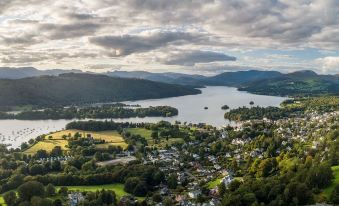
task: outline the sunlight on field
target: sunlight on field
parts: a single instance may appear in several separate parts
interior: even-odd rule
[[[116,131],[109,131],[93,132],[77,130],[63,130],[65,131],[61,131],[46,135],[46,136],[45,140],[39,142],[34,145],[26,150],[24,153],[29,154],[33,154],[37,152],[39,150],[45,150],[50,153],[55,146],[60,146],[63,150],[67,150],[69,149],[65,146],[69,145],[67,139],[69,135],[73,136],[78,132],[83,137],[88,137],[86,136],[90,134],[90,136],[94,138],[94,139],[105,140],[105,142],[106,143],[97,145],[98,148],[106,148],[110,145],[115,146],[121,146],[121,147],[126,149],[127,145],[121,135]],[[63,138],[66,136],[66,139]]]
[[[126,128],[128,129],[124,129],[134,135],[139,135],[143,137],[147,140],[152,140],[151,133],[152,135],[152,131],[147,129],[141,128]]]
[[[325,188],[323,192],[326,197],[329,198],[336,185],[339,185],[339,164],[338,166],[334,166],[331,168],[333,172],[334,176],[334,180],[333,181],[329,187]]]
[[[154,141],[152,137],[151,138],[152,130],[150,130],[142,128],[127,128],[129,129],[124,129],[134,135],[139,135],[145,138],[146,139],[149,146],[157,146],[162,148],[166,146],[166,145],[170,145],[169,146],[176,143],[184,143],[183,139],[181,138],[170,138],[167,140],[164,138],[160,138],[160,142],[156,144],[154,144]]]
[[[2,196],[0,196],[0,205],[2,206],[6,206],[5,202]]]
[[[88,191],[95,192],[95,191],[104,189],[106,190],[110,190],[114,191],[117,196],[118,199],[126,195],[129,195],[129,193],[125,192],[124,189],[124,185],[122,184],[117,183],[115,184],[104,185],[86,186],[65,186],[69,189],[67,190],[76,191]],[[142,197],[137,197],[138,200],[143,200],[146,198]],[[58,190],[61,187],[57,187]]]
[[[27,149],[24,153],[29,154],[33,154],[37,152],[39,150],[45,150],[50,153],[55,146],[60,146],[63,150],[67,150],[69,149],[65,146],[68,144],[67,140],[61,139],[52,139],[50,140],[44,140],[37,143],[31,147]]]

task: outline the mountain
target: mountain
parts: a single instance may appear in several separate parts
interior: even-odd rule
[[[148,80],[161,82],[174,84],[191,85],[200,85],[200,80],[204,79],[207,77],[200,75],[194,75],[178,73],[171,72],[159,73],[154,73],[143,71],[114,71],[110,72],[107,72],[103,74],[114,77],[131,78],[145,79]]]
[[[282,75],[282,73],[275,71],[266,71],[250,70],[248,71],[227,72],[226,72],[219,74],[215,76],[205,78],[205,79],[201,81],[206,85],[225,86],[234,86],[236,87],[241,85],[244,83],[261,80],[265,79],[269,79],[278,77]]]
[[[41,76],[46,75],[57,75],[65,73],[80,73],[83,71],[79,70],[64,70],[60,69],[44,70],[39,70],[33,67],[21,67],[17,68],[11,67],[0,67],[0,79],[19,79],[29,77]]]
[[[193,94],[197,94],[201,92],[200,90],[178,85],[155,82],[147,80],[110,77],[104,75],[67,73],[56,76],[48,76],[32,77],[14,80],[6,79],[0,80],[0,106],[22,106],[26,105],[41,106],[51,106],[70,105],[86,103],[122,101],[129,100],[134,100],[169,97]]]
[[[239,90],[247,91],[253,93],[269,95],[290,96],[321,95],[326,94],[335,95],[339,95],[339,77],[335,75],[319,75],[313,71],[305,70],[304,71],[300,71],[282,75],[274,78],[265,79],[258,81],[247,82],[239,87]]]

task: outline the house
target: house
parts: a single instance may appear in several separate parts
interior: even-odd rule
[[[75,206],[79,205],[80,202],[84,200],[84,195],[83,197],[82,193],[78,192],[72,192],[74,193],[70,193],[68,196],[70,202],[70,206]]]
[[[229,175],[228,175],[224,177],[223,177],[220,182],[224,184],[226,187],[232,182],[233,178]]]
[[[189,197],[194,199],[198,198],[199,195],[201,195],[201,190],[199,189],[194,189],[196,190],[189,191],[188,194]]]

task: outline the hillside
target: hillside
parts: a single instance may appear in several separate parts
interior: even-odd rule
[[[274,71],[266,71],[250,70],[248,71],[227,72],[226,72],[219,74],[215,76],[205,78],[205,79],[201,81],[206,85],[225,86],[233,86],[237,87],[242,84],[244,83],[261,80],[265,79],[269,79],[278,77],[282,75],[280,72]]]
[[[56,76],[46,76],[26,78],[15,80],[10,80],[6,79],[0,80],[0,106],[21,106],[25,105],[42,106],[50,106],[71,105],[84,103],[105,102],[132,100],[169,97],[193,94],[199,94],[200,90],[177,85],[156,82],[138,79],[133,79],[115,78],[102,75],[84,74],[77,74],[72,73]]]
[[[311,95],[309,96],[318,95],[328,94],[335,95],[339,95],[339,77],[332,75],[319,75],[312,71],[300,71],[292,73],[286,74],[275,78],[265,79],[258,81],[249,82],[242,85],[239,89],[240,90],[258,94],[287,96],[285,95],[300,96]]]
[[[179,73],[170,72],[160,73],[155,73],[143,71],[111,71],[113,72],[108,72],[104,73],[105,75],[114,77],[131,78],[145,79],[148,80],[174,84],[191,85],[200,85],[200,84],[199,80],[203,80],[207,77],[200,75],[194,75]]]
[[[47,75],[54,75],[54,76],[65,73],[82,73],[82,71],[80,70],[65,70],[59,69],[43,70],[39,70],[33,67],[21,67],[17,68],[11,67],[0,67],[0,79],[19,79],[23,78],[40,76]]]

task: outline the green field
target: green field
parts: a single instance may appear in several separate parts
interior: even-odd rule
[[[126,131],[132,133],[130,134],[139,135],[143,137],[147,140],[152,140],[151,133],[152,135],[152,131],[147,129],[141,128],[129,128],[125,129]]]
[[[222,177],[221,177],[219,178],[218,178],[207,183],[207,187],[210,189],[212,189],[219,185],[222,179]]]
[[[0,205],[2,206],[6,206],[5,202],[2,196],[0,196]]]
[[[129,195],[129,193],[125,192],[123,188],[125,187],[123,186],[125,185],[116,183],[116,184],[103,185],[87,186],[66,186],[69,190],[74,191],[86,191],[95,192],[95,191],[104,189],[106,190],[110,190],[114,191],[117,196],[118,199],[126,195]],[[138,200],[143,200],[146,198],[142,197],[137,197]],[[59,189],[60,187],[60,186],[56,188]]]
[[[162,148],[166,146],[167,145],[171,145],[175,143],[184,143],[183,139],[181,138],[169,138],[168,141],[166,139],[162,138],[161,138],[159,143],[155,144],[153,138],[151,137],[152,131],[153,130],[150,130],[142,128],[127,128],[129,129],[124,129],[128,132],[129,132],[134,135],[139,135],[145,138],[146,139],[149,146],[156,146]]]
[[[336,185],[339,185],[339,164],[338,166],[334,166],[331,168],[333,172],[334,176],[334,179],[332,183],[329,187],[325,188],[323,192],[326,197],[329,198]]]
[[[116,131],[110,131],[92,132],[77,130],[65,130],[61,131],[46,135],[46,139],[35,144],[26,150],[24,153],[29,154],[35,154],[37,151],[42,149],[48,151],[46,152],[51,152],[52,150],[55,146],[60,146],[63,150],[67,150],[69,149],[65,146],[68,145],[68,141],[66,139],[62,139],[64,135],[68,136],[70,133],[73,137],[76,132],[81,133],[82,137],[86,137],[89,133],[94,139],[105,140],[105,142],[107,143],[98,145],[99,148],[105,148],[109,146],[109,145],[120,146],[125,149],[128,146],[120,134]]]

